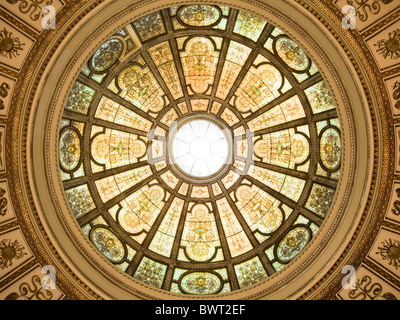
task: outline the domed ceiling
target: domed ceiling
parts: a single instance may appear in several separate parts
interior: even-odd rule
[[[56,300],[127,299],[183,300],[328,299],[400,299],[400,198],[400,106],[400,9],[397,1],[237,0],[200,1],[134,0],[4,0],[0,7],[0,299]]]
[[[284,267],[302,250],[318,231],[333,199],[340,175],[341,147],[340,127],[334,102],[322,76],[315,65],[298,44],[269,22],[252,14],[222,6],[192,5],[175,7],[149,14],[127,25],[104,42],[87,62],[74,84],[65,107],[60,129],[59,151],[61,174],[69,204],[80,226],[92,243],[116,266],[135,278],[155,287],[186,294],[214,294],[246,287],[262,280]],[[136,33],[143,46],[135,51]]]

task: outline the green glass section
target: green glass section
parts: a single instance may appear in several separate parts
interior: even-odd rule
[[[147,284],[157,288],[161,288],[163,283],[167,267],[167,266],[154,261],[146,257],[144,257],[141,261],[133,277]]]
[[[72,90],[69,95],[65,108],[65,109],[84,114],[87,114],[88,109],[93,98],[95,91],[91,88],[77,81],[76,81],[73,86]]]

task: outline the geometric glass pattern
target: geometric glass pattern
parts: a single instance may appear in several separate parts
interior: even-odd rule
[[[222,6],[197,4],[174,7],[153,12],[129,24],[99,45],[73,83],[65,105],[59,132],[59,170],[72,214],[96,249],[113,264],[128,275],[153,287],[186,295],[213,295],[250,287],[256,283],[267,282],[271,275],[290,264],[313,238],[329,213],[339,183],[342,154],[341,130],[334,100],[324,79],[299,43],[261,17],[239,10]]]

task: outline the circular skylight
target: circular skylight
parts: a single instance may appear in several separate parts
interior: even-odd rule
[[[202,120],[192,120],[179,127],[176,134],[172,139],[171,157],[173,162],[185,173],[194,177],[205,177],[210,176],[216,173],[228,162],[229,148],[228,140],[222,128],[210,121],[201,119]]]

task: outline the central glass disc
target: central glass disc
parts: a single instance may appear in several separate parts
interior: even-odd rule
[[[201,138],[197,138],[193,139],[190,143],[190,154],[195,158],[198,160],[202,160],[207,158],[210,154],[211,150],[211,143],[206,139],[202,137]]]
[[[222,129],[216,124],[205,119],[188,121],[178,128],[176,134],[173,138],[172,143],[172,158],[175,164],[185,173],[194,177],[206,177],[217,173],[228,161],[229,149],[228,140]]]

